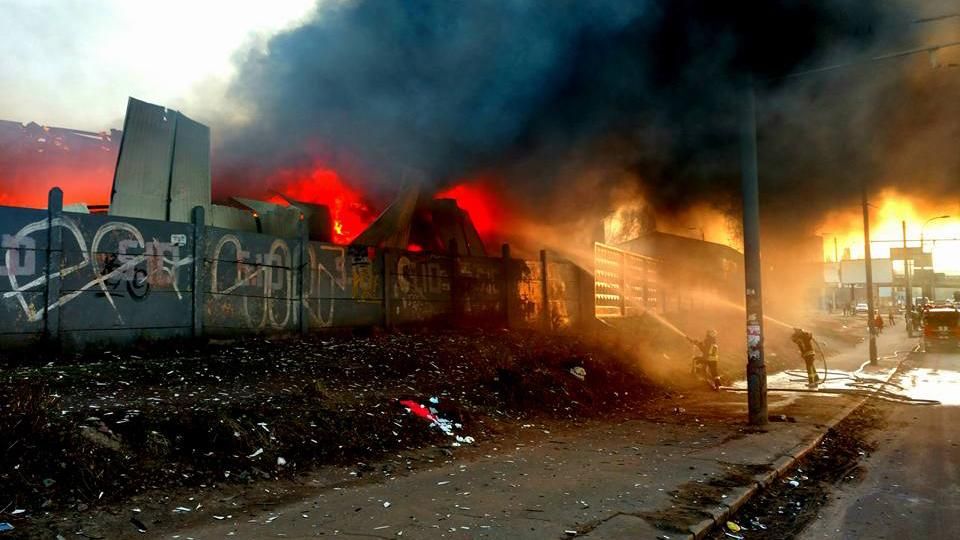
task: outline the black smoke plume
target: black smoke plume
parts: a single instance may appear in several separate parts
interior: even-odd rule
[[[571,188],[584,171],[600,171],[594,189],[633,177],[656,206],[667,211],[703,201],[735,205],[739,182],[738,121],[744,75],[751,74],[757,88],[762,190],[774,209],[797,212],[787,201],[802,198],[810,206],[836,203],[864,178],[877,180],[878,149],[889,146],[890,123],[902,124],[907,120],[885,118],[869,108],[901,94],[902,67],[886,68],[879,81],[864,85],[856,73],[820,76],[799,82],[781,77],[791,72],[872,52],[883,36],[896,35],[905,38],[885,45],[908,44],[916,32],[888,22],[909,17],[896,8],[855,0],[780,0],[721,2],[714,0],[358,0],[321,3],[303,26],[283,32],[243,59],[231,93],[254,111],[252,124],[225,137],[217,158],[216,185],[256,184],[275,170],[322,162],[377,193],[394,191],[406,171],[416,171],[436,187],[477,173],[496,177],[518,198],[539,203]],[[596,190],[592,200],[576,196],[574,208],[599,209],[610,202]],[[957,159],[952,156],[943,166],[957,168]]]

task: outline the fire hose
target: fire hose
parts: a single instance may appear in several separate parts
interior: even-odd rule
[[[941,403],[937,400],[914,398],[886,390],[884,387],[891,386],[901,390],[906,390],[901,386],[888,380],[879,379],[860,375],[869,361],[862,363],[854,373],[839,371],[832,371],[828,369],[825,356],[819,343],[815,342],[820,353],[824,368],[823,383],[827,380],[828,374],[839,380],[850,379],[847,384],[851,388],[768,388],[767,391],[825,394],[857,395],[879,399],[885,401],[913,405],[937,405]],[[807,380],[807,374],[798,370],[788,370],[784,372],[791,380],[798,381]],[[896,351],[891,355],[885,356],[881,359],[897,358],[901,355],[916,351],[918,347],[910,351]],[[906,358],[899,360],[894,372],[899,371]],[[745,391],[744,389],[727,387],[723,390]]]

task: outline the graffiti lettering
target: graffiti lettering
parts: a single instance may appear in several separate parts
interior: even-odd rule
[[[313,322],[322,327],[329,327],[333,324],[337,292],[346,290],[345,249],[341,246],[321,245],[319,255],[314,249],[314,245],[309,245],[308,251],[310,275],[307,299],[305,299],[307,310]],[[325,253],[333,253],[333,271],[319,259]],[[321,291],[329,291],[325,299],[329,302],[325,315],[322,303]]]
[[[29,321],[34,322],[42,320],[44,312],[62,307],[93,287],[99,288],[98,295],[106,299],[113,309],[120,323],[124,323],[120,311],[113,298],[121,280],[128,280],[127,289],[131,298],[143,300],[149,291],[147,287],[152,271],[138,266],[148,259],[147,253],[136,255],[127,252],[133,248],[145,248],[142,234],[135,226],[122,222],[109,222],[102,225],[95,233],[89,247],[77,223],[72,219],[65,216],[53,219],[52,227],[64,229],[64,252],[79,253],[80,260],[72,263],[65,260],[59,269],[48,275],[44,274],[24,283],[19,282],[17,275],[35,275],[39,273],[34,262],[31,273],[7,272],[11,290],[3,294],[3,298],[15,298]],[[22,265],[19,261],[26,246],[36,246],[36,240],[30,236],[49,230],[51,226],[50,220],[44,219],[27,225],[11,237],[5,239],[3,244],[6,269],[27,267],[26,261]],[[52,279],[62,280],[75,273],[90,268],[92,279],[50,302],[45,308],[27,300],[25,293],[40,290]],[[175,285],[177,268],[193,263],[192,257],[180,259],[174,251],[170,258],[162,257],[159,265],[153,271],[169,276]],[[117,252],[101,251],[101,244],[108,235],[127,235],[131,238],[118,241]]]
[[[243,315],[248,326],[254,328],[266,328],[268,324],[275,329],[283,328],[298,320],[297,310],[293,309],[294,291],[291,252],[286,242],[281,239],[274,240],[266,254],[257,254],[250,265],[250,253],[244,250],[238,237],[232,234],[226,234],[219,239],[213,251],[210,292],[218,296],[229,295],[240,296]],[[221,279],[220,266],[224,263],[232,264],[235,271],[226,273],[227,283]],[[232,258],[225,255],[232,252]],[[214,298],[215,302],[223,299]]]

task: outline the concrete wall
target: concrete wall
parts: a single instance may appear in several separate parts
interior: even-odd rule
[[[43,339],[70,347],[149,338],[303,332],[328,328],[434,323],[489,324],[534,327],[557,330],[587,323],[593,317],[593,278],[572,263],[542,254],[541,260],[527,261],[509,258],[456,257],[306,241],[305,230],[300,237],[286,238],[206,226],[202,207],[194,210],[194,224],[103,215],[63,213],[61,192],[52,190],[48,210],[0,207],[0,343],[25,345]]]

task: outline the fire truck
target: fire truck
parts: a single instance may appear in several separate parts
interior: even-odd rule
[[[956,352],[960,351],[960,308],[954,305],[928,305],[923,308],[921,315],[921,350],[928,352],[933,351],[947,351]]]

